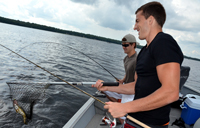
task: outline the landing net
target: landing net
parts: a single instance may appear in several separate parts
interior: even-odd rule
[[[48,89],[49,84],[45,83],[23,83],[7,82],[8,85],[10,89],[11,100],[17,100],[18,105],[22,108],[26,115],[28,119],[31,119],[33,106],[34,105],[36,101],[44,102],[47,97],[45,95],[45,91],[47,87]]]

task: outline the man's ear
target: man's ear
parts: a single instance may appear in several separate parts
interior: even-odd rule
[[[134,49],[136,47],[136,43],[133,43]]]
[[[150,25],[152,25],[154,20],[154,17],[153,16],[149,16],[148,21]]]

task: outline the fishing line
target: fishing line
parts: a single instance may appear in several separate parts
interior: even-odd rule
[[[17,53],[8,48],[1,44],[0,45],[8,50],[22,58],[38,67],[43,70],[57,78],[71,86],[82,92],[90,97],[94,98],[94,99],[103,104],[106,105],[106,103],[102,101],[88,93],[84,91],[72,84],[71,84],[65,80],[64,80],[56,75],[45,69],[33,62]],[[138,124],[139,125],[144,127],[145,128],[150,128],[150,127],[143,123],[128,115],[126,117],[130,120]]]
[[[26,58],[15,52],[1,44],[0,45],[13,53],[24,59],[38,67],[43,70],[57,78],[61,80],[71,86],[82,92],[87,95],[102,103],[105,104],[104,102],[95,97],[84,91],[72,84],[71,84],[65,80],[52,73],[44,68],[33,62]]]
[[[96,61],[92,58],[86,54],[76,49],[66,45],[58,43],[50,42],[36,42],[25,46],[18,51],[19,52],[23,49],[31,45],[38,43],[49,43],[53,44],[51,43],[56,44],[63,45],[78,52],[84,55],[90,59],[97,64],[106,71],[113,77],[117,80],[115,81],[119,81],[120,80],[116,77],[109,71]]]

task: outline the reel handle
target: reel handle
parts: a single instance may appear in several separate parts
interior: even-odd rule
[[[119,86],[119,83],[117,82],[102,82],[103,84],[103,86]]]

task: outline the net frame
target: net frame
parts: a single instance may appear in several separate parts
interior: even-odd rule
[[[20,108],[25,112],[27,119],[31,120],[32,116],[33,107],[36,102],[37,101],[44,102],[47,97],[46,97],[45,93],[46,89],[50,86],[50,84],[41,82],[33,83],[35,82],[6,82],[10,89],[10,97],[12,101],[17,100],[17,103]]]

